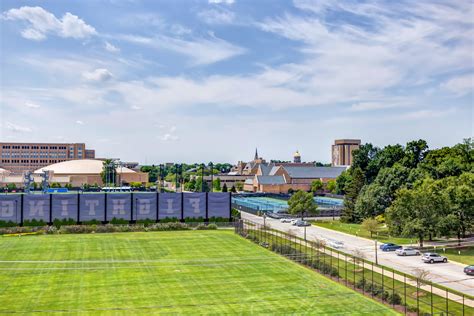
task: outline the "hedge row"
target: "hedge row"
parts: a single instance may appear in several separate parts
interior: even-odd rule
[[[185,223],[175,222],[171,222],[169,223],[156,223],[146,226],[142,224],[130,225],[115,225],[111,224],[99,225],[94,224],[90,225],[66,225],[59,227],[55,226],[31,227],[28,226],[20,227],[0,228],[0,235],[33,233],[42,234],[72,234],[95,233],[133,232],[164,231],[169,231],[190,230],[194,229],[199,230],[213,230],[217,229],[217,224],[209,224],[207,225],[203,223],[193,227]]]

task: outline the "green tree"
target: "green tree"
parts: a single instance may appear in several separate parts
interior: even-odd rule
[[[243,189],[244,183],[240,181],[239,181],[235,183],[235,187],[237,191],[243,191]]]
[[[61,188],[61,184],[57,182],[52,182],[54,183],[51,183],[50,187],[53,188]]]
[[[377,232],[379,228],[379,224],[377,220],[373,218],[367,218],[363,220],[362,224],[362,228],[370,232],[370,236],[371,238],[373,237],[373,233],[375,233]]]
[[[336,180],[333,179],[329,180],[326,184],[326,190],[330,192],[331,193],[335,193],[336,187]]]
[[[220,191],[221,189],[221,182],[220,178],[217,178],[213,180],[213,189],[216,191]]]
[[[231,192],[234,193],[238,192],[237,191],[235,186],[234,184],[231,188]]]
[[[304,213],[309,214],[318,214],[318,208],[311,192],[298,191],[292,195],[288,201],[288,213],[294,215],[301,215],[302,220]]]
[[[311,191],[314,193],[321,190],[323,187],[323,182],[319,179],[315,179],[317,180],[312,181],[311,186]]]
[[[380,150],[379,148],[369,143],[361,145],[358,149],[353,151],[352,156],[353,154],[353,160],[350,171],[351,173],[355,170],[359,168],[363,172],[364,178],[367,183],[371,183],[376,176],[378,172],[378,166],[376,158]]]
[[[344,195],[346,192],[348,188],[348,186],[352,178],[351,174],[347,171],[349,170],[344,170],[336,179],[336,184],[335,193],[337,194]]]
[[[110,159],[105,159],[103,162],[103,168],[101,174],[101,179],[105,186],[111,185],[115,185],[115,184],[117,180],[117,175],[116,166],[114,160]]]
[[[6,186],[6,188],[10,191],[12,191],[17,189],[17,187],[15,183],[8,183]]]
[[[360,168],[357,168],[352,171],[351,181],[346,185],[347,189],[346,194],[344,198],[344,207],[341,219],[344,222],[359,222],[360,218],[357,215],[355,208],[358,196],[360,191],[364,185],[365,181],[364,174]]]
[[[392,233],[404,236],[418,236],[421,248],[424,240],[441,234],[443,225],[441,219],[443,218],[447,205],[447,201],[444,196],[436,193],[433,189],[433,180],[427,178],[422,185],[415,189],[410,189],[402,188],[397,192],[395,200],[386,212],[387,222]]]
[[[196,189],[195,184],[196,186],[196,180],[197,179],[194,178],[190,179],[190,181],[186,183],[184,187],[186,191],[195,191]]]
[[[196,178],[195,191],[196,192],[209,192],[209,187],[207,183],[207,181],[203,181],[202,177],[200,176]]]
[[[367,218],[371,218],[379,215],[384,214],[385,210],[390,204],[391,200],[387,188],[376,183],[372,183],[363,187],[356,201],[355,206],[355,213],[358,215],[355,217],[362,219]]]
[[[225,182],[222,188],[222,192],[228,192],[228,189],[226,184]],[[234,188],[235,190],[235,187]]]
[[[403,165],[409,168],[416,168],[420,162],[424,159],[428,152],[428,146],[426,140],[420,140],[408,142],[405,148],[405,156],[402,161]]]

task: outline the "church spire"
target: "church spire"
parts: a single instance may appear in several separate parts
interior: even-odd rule
[[[260,157],[258,157],[258,152],[256,147],[254,160],[256,160]]]

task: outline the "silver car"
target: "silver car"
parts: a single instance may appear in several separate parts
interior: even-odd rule
[[[281,218],[280,221],[282,223],[289,223],[293,220],[290,218]]]
[[[447,257],[442,256],[436,253],[424,253],[422,256],[422,261],[426,263],[430,263],[441,262],[445,263],[448,261]]]
[[[420,251],[416,249],[406,247],[408,248],[404,248],[398,249],[394,252],[399,256],[415,256],[420,255]]]

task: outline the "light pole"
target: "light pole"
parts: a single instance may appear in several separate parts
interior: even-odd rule
[[[377,266],[378,264],[378,253],[377,240],[375,240],[375,262]]]
[[[266,229],[266,213],[263,214],[264,229],[265,231]]]
[[[304,226],[304,241],[306,241],[306,226]]]
[[[213,192],[213,163],[211,162],[210,162],[209,166],[210,164],[211,178],[211,192]]]
[[[201,167],[201,190],[199,191],[203,192],[204,184],[204,166],[205,166],[202,162]]]

